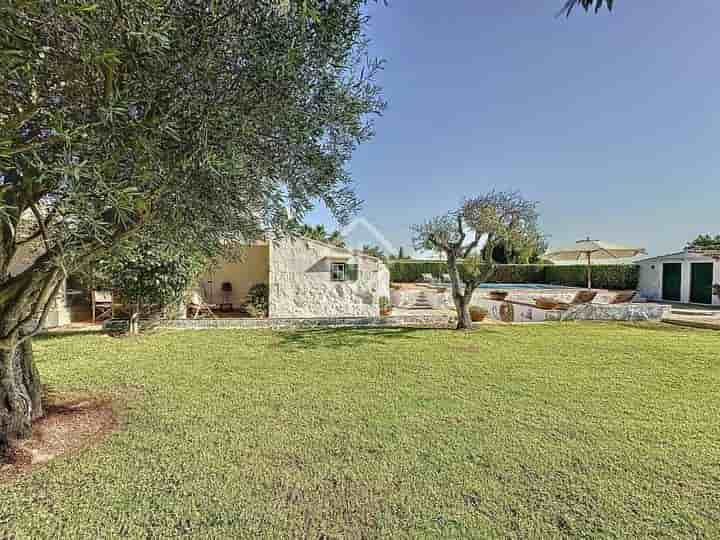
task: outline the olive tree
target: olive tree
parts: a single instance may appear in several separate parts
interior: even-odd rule
[[[486,194],[466,199],[459,208],[444,215],[433,218],[412,228],[415,249],[429,249],[443,254],[446,259],[451,285],[453,301],[457,312],[457,329],[470,329],[472,325],[469,308],[474,291],[494,274],[496,264],[493,254],[497,246],[501,244],[519,246],[537,234],[537,214],[536,203],[525,199],[518,192],[506,192],[492,191]]]
[[[362,0],[329,0],[321,2],[261,0],[220,0],[145,2],[123,0],[11,1],[0,3],[0,451],[11,438],[29,435],[31,420],[42,415],[39,377],[32,361],[31,337],[39,330],[66,276],[96,263],[120,243],[149,228],[163,240],[191,242],[210,257],[230,241],[250,240],[266,232],[292,230],[317,200],[322,200],[342,222],[358,207],[346,165],[356,146],[372,136],[372,118],[384,105],[373,79],[381,63],[368,58]]]

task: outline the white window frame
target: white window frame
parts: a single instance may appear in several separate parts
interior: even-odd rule
[[[343,282],[347,280],[347,266],[345,262],[332,262],[330,265],[330,273],[331,281]],[[341,269],[341,278],[336,278],[336,269]]]

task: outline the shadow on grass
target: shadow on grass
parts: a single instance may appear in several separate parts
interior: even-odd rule
[[[77,336],[108,336],[106,332],[98,330],[74,330],[64,331],[60,330],[41,334],[34,337],[32,341],[46,341],[70,338]]]
[[[369,344],[387,344],[401,340],[409,340],[422,339],[422,333],[433,331],[448,331],[443,329],[438,330],[421,328],[322,328],[320,329],[310,329],[286,331],[278,333],[280,347],[297,348],[305,350],[312,349],[343,348],[365,346]]]
[[[688,330],[694,330],[693,328],[680,326],[662,322],[620,322],[616,324],[621,327],[635,330],[643,332],[673,333],[687,333]]]

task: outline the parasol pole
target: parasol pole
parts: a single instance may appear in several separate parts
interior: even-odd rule
[[[586,253],[587,257],[587,265],[588,263],[587,272],[587,288],[590,289],[592,288],[592,280],[591,259],[591,252],[589,251]]]

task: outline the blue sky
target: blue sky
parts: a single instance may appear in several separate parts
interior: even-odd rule
[[[564,245],[586,236],[646,247],[651,255],[675,251],[700,232],[720,233],[720,62],[720,2],[694,2],[617,0],[614,14],[588,15],[578,12],[568,20],[553,17],[562,0],[523,1],[429,0],[390,0],[390,6],[370,5],[372,53],[388,61],[380,80],[389,108],[376,124],[377,136],[357,151],[350,167],[364,206],[361,214],[395,245],[410,246],[410,225],[455,207],[463,197],[493,189],[514,189],[539,202],[542,224],[552,246]],[[336,225],[321,207],[306,218],[308,222]],[[353,234],[352,243],[370,240],[369,235]]]

